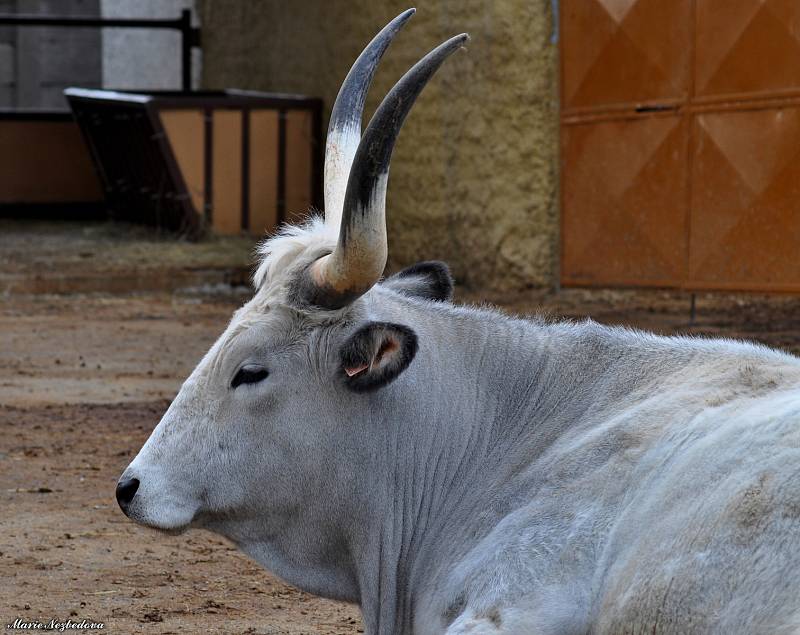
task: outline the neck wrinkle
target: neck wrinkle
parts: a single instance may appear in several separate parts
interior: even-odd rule
[[[374,557],[367,561],[378,564],[361,573],[361,606],[365,624],[365,632],[371,635],[395,635],[411,632],[410,612],[407,608],[409,597],[408,563],[413,561],[413,533],[419,523],[420,497],[422,493],[416,485],[418,473],[416,466],[418,457],[414,445],[404,441],[412,437],[407,427],[399,423],[409,417],[395,409],[385,422],[375,422],[386,435],[378,461],[379,469],[371,470],[374,475],[380,474],[381,478],[370,483],[376,501],[370,507],[373,512],[370,522],[368,551]]]
[[[378,563],[377,570],[361,573],[361,606],[365,622],[365,632],[371,635],[412,633],[416,601],[454,553],[453,539],[447,539],[455,510],[474,509],[481,504],[479,495],[489,462],[503,455],[504,436],[515,433],[507,419],[508,409],[503,407],[509,389],[525,392],[535,400],[544,365],[539,324],[510,320],[500,338],[496,326],[477,313],[459,317],[443,343],[440,332],[436,341],[438,347],[445,346],[449,355],[458,354],[460,359],[447,359],[448,373],[438,373],[442,359],[430,359],[435,352],[422,346],[419,355],[429,357],[415,367],[413,381],[434,396],[431,406],[420,412],[420,404],[396,403],[380,426],[386,438],[375,474],[383,474],[379,484],[369,484],[379,494],[369,533],[372,538],[370,563]],[[426,337],[424,315],[414,316],[412,307],[403,307],[408,323],[413,326],[424,343]],[[459,531],[484,533],[480,527],[458,527]],[[530,374],[519,370],[529,364]],[[472,342],[468,348],[463,346],[464,340]]]

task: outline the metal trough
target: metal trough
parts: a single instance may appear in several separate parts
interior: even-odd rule
[[[103,188],[106,202],[117,218],[155,225],[196,239],[208,229],[225,234],[245,232],[260,234],[285,221],[296,221],[312,207],[321,205],[321,100],[307,97],[239,91],[138,93],[70,88],[64,92],[88,147]]]

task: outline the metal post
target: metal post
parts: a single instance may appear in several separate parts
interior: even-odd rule
[[[280,226],[286,219],[286,149],[287,137],[286,133],[287,117],[287,111],[284,107],[279,110],[278,123],[278,156],[277,177],[278,181],[277,186],[277,219]]]
[[[311,111],[312,115],[312,161],[311,180],[312,206],[319,211],[323,210],[324,205],[323,194],[324,148],[324,138],[322,130],[322,100],[314,100]]]
[[[213,155],[213,137],[214,131],[213,108],[206,107],[204,110],[204,217],[205,229],[211,228],[213,221],[213,170],[214,166]]]
[[[247,232],[250,228],[250,124],[250,109],[244,106],[241,111],[241,230]]]
[[[190,92],[192,87],[191,83],[192,67],[191,61],[192,43],[191,9],[182,9],[180,18],[181,28],[182,74],[182,88],[183,92]]]

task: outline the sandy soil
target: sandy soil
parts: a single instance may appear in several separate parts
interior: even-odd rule
[[[0,297],[0,485],[0,568],[5,582],[0,587],[3,626],[18,617],[30,619],[89,619],[106,622],[105,633],[360,633],[360,621],[355,607],[313,598],[276,580],[221,539],[201,531],[170,538],[133,525],[119,512],[114,499],[115,480],[148,436],[180,384],[225,325],[233,309],[243,301],[242,294],[210,295],[165,293],[68,295],[6,294]],[[800,353],[800,299],[786,296],[698,295],[696,322],[689,324],[689,296],[664,292],[568,290],[558,294],[533,293],[501,298],[460,292],[460,299],[475,302],[490,300],[518,313],[542,312],[552,315],[628,324],[667,333],[687,333],[749,338]],[[13,267],[2,263],[3,247],[0,243],[0,266],[24,277],[32,274],[31,257],[17,245]],[[103,270],[90,258],[66,256],[64,268],[80,278],[86,270],[95,275]],[[123,252],[135,254],[137,247],[126,245]]]
[[[253,238],[233,236],[215,237],[196,243],[176,239],[146,227],[120,223],[104,222],[70,223],[47,221],[22,221],[0,218],[0,296],[24,293],[79,293],[102,292],[125,293],[135,291],[173,290],[190,287],[246,284],[250,269],[252,252],[256,242]]]
[[[108,633],[360,633],[360,619],[356,607],[313,598],[276,580],[222,539],[202,531],[171,538],[134,525],[123,516],[113,499],[116,479],[147,438],[182,381],[222,329],[239,299],[185,298],[157,295],[131,298],[93,297],[6,298],[0,310],[0,484],[0,507],[5,511],[0,522],[0,563],[4,584],[0,586],[0,619],[4,626],[17,618],[103,621]]]

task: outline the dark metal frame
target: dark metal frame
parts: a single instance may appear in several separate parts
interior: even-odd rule
[[[179,215],[158,218],[157,222],[190,238],[197,238],[212,224],[213,178],[213,111],[217,109],[240,109],[242,116],[242,181],[241,228],[246,229],[249,225],[249,126],[250,110],[255,107],[278,110],[278,158],[277,210],[279,224],[286,220],[286,113],[290,110],[306,110],[311,111],[313,136],[311,182],[312,207],[322,209],[323,148],[322,127],[322,100],[298,95],[274,94],[237,90],[184,93],[172,91],[154,91],[143,94],[125,91],[101,91],[68,89],[65,93],[84,137],[111,208],[124,212],[130,206],[129,193],[118,191],[118,185],[104,172],[102,151],[89,128],[98,117],[92,113],[93,107],[126,109],[132,112],[136,111],[150,129],[150,138],[157,143],[171,187],[167,203],[176,206],[180,211]],[[204,209],[196,211],[162,125],[159,111],[172,109],[197,108],[203,110],[205,119],[204,130]],[[126,214],[131,220],[135,220],[136,211]]]
[[[201,32],[199,28],[191,26],[191,13],[190,9],[183,9],[179,18],[175,19],[156,19],[100,18],[91,17],[26,15],[19,14],[11,15],[0,15],[0,26],[74,27],[105,28],[133,28],[178,30],[181,35],[182,91],[187,92],[191,91],[191,48],[200,46]]]

